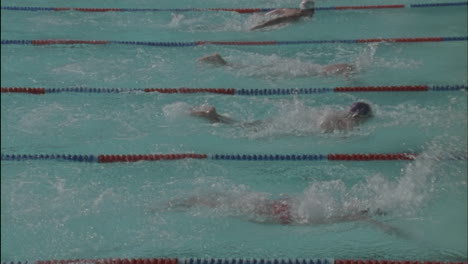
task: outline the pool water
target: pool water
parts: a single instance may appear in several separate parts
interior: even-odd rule
[[[148,154],[152,153],[267,154],[390,153],[414,152],[422,154],[414,161],[337,162],[327,161],[252,161],[188,160],[107,164],[52,161],[1,161],[1,260],[16,260],[155,257],[402,259],[467,261],[467,161],[456,159],[467,150],[467,91],[454,92],[400,93],[330,93],[292,96],[231,96],[211,94],[118,93],[112,94],[59,93],[42,95],[1,94],[1,154]],[[388,85],[467,85],[467,41],[450,42],[247,46],[203,46],[170,48],[118,45],[71,45],[35,46],[1,45],[1,87],[75,87],[144,88],[169,87],[260,89]],[[2,10],[1,39],[63,39],[185,42],[207,40],[236,41],[355,39],[367,38],[467,36],[467,7],[454,7],[344,11],[317,11],[314,17],[300,23],[252,32],[247,29],[260,21],[262,16],[222,12],[85,13],[79,12],[19,12]],[[202,206],[181,210],[166,210],[162,208],[166,201],[221,192],[247,207],[252,199],[295,197],[304,205],[303,213],[327,218],[352,208],[386,211],[385,215],[371,216],[374,220],[399,229],[404,235],[386,232],[367,221],[295,225],[259,224],[254,217],[228,207],[208,208]],[[61,1],[11,1],[1,2],[5,6],[155,8],[215,7],[296,7],[296,1],[186,1],[85,1],[65,3]],[[327,112],[346,110],[354,101],[366,101],[372,106],[374,117],[356,129],[347,132],[321,133],[318,122]],[[214,105],[220,113],[242,121],[267,120],[262,126],[247,127],[208,123],[187,114],[190,108],[202,104]],[[338,76],[308,76],[303,70],[335,63],[357,63],[361,70],[348,78]],[[196,62],[198,57],[217,52],[236,67],[210,67]],[[316,6],[369,5],[375,1],[317,1]],[[396,4],[394,0],[377,4]]]

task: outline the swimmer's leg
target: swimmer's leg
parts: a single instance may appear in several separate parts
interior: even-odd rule
[[[352,215],[351,218],[356,220],[363,221],[369,223],[385,232],[385,233],[398,236],[402,238],[409,239],[410,235],[397,227],[378,221],[369,217],[369,214],[383,216],[381,215],[386,215],[387,213],[379,208],[378,209],[372,212],[368,209],[360,211],[359,211],[357,215]]]
[[[395,235],[402,238],[409,239],[411,238],[409,234],[401,229],[397,227],[369,218],[366,218],[361,220],[371,224],[376,227],[377,227],[383,231],[384,232],[391,235]]]
[[[247,122],[243,122],[239,123],[239,126],[247,128],[260,126],[265,124],[265,121],[263,120],[254,120],[256,121]]]
[[[223,197],[221,193],[212,193],[208,194],[195,196],[188,197],[190,198],[174,199],[166,202],[163,208],[166,210],[185,210],[189,209],[193,207],[202,206],[213,208],[219,207],[221,204],[219,199]]]

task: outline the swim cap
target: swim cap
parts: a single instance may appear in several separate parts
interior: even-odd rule
[[[312,0],[302,0],[300,4],[300,9],[313,9],[314,7],[314,1]]]
[[[350,108],[349,113],[351,113],[353,117],[361,117],[370,116],[371,114],[371,109],[369,104],[362,102],[356,102],[352,104]]]

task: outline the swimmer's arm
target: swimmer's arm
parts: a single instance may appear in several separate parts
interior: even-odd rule
[[[333,126],[329,123],[331,122],[323,122],[321,123],[320,124],[320,129],[325,133],[330,133],[334,131]]]
[[[216,113],[214,114],[216,115],[207,117],[214,123],[219,123],[232,124],[237,122],[237,121],[229,117]]]
[[[320,129],[325,133],[331,133],[335,131],[336,130],[344,130],[344,126],[341,124],[340,120],[339,120],[335,118],[331,119],[326,119],[320,123]]]
[[[250,29],[253,30],[258,29],[266,27],[284,23],[291,22],[296,20],[300,17],[294,16],[287,16],[283,17],[280,17],[269,20],[263,23],[253,27]]]
[[[355,124],[350,120],[345,117],[335,116],[329,116],[331,117],[327,117],[321,122],[320,123],[320,128],[323,132],[328,133],[334,132],[336,130],[344,131],[347,130],[351,130],[354,126]]]
[[[368,217],[366,217],[362,219],[361,220],[369,223],[377,227],[386,233],[391,235],[395,235],[403,238],[408,239],[410,238],[409,234],[398,228],[394,226],[380,222],[376,220],[372,219]]]
[[[237,121],[233,119],[226,116],[220,115],[216,113],[217,114],[212,115],[208,115],[203,112],[193,111],[189,113],[191,114],[189,115],[200,117],[205,119],[212,123],[219,123],[232,124],[237,122]]]
[[[284,13],[285,11],[285,9],[281,9],[282,8],[278,9],[275,9],[264,14],[265,16],[274,15],[280,15]]]
[[[223,116],[218,114],[218,118],[219,122],[227,124],[232,124],[237,122],[237,121],[233,119],[226,116]]]
[[[284,223],[275,219],[248,219],[249,222],[257,224],[268,225],[296,225],[298,224],[292,223]]]

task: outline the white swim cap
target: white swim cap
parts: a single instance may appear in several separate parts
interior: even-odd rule
[[[313,9],[314,7],[314,1],[312,0],[302,0],[300,4],[300,9]]]

